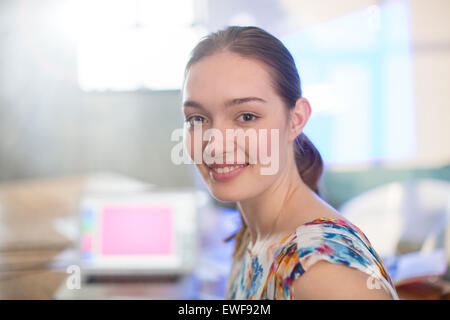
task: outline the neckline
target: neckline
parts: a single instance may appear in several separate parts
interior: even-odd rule
[[[296,227],[295,230],[286,234],[285,235],[276,237],[277,241],[276,242],[272,242],[270,241],[266,243],[263,243],[263,248],[266,247],[266,248],[274,245],[275,244],[279,245],[280,244],[284,242],[295,234],[297,233],[298,228],[303,227],[309,225],[316,225],[325,222],[337,222],[337,223],[346,225],[349,223],[345,219],[339,218],[324,217],[320,217],[306,222]],[[258,255],[261,251],[262,248],[257,248],[259,249],[255,250],[250,249],[251,243],[251,241],[249,241],[246,250],[252,257]],[[255,247],[255,245],[252,246]],[[258,243],[257,241],[256,244]]]

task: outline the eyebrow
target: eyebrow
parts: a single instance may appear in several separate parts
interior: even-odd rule
[[[264,99],[256,97],[244,97],[242,98],[237,98],[229,100],[225,102],[225,106],[228,107],[243,104],[249,102],[257,101],[258,102],[267,103]],[[199,103],[191,100],[188,100],[183,103],[184,108],[185,107],[192,107],[197,108],[204,109],[206,108]]]

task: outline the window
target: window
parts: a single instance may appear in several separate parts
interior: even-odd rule
[[[203,30],[195,27],[194,0],[139,1],[121,0],[95,1],[83,1],[80,9],[83,25],[78,38],[78,79],[81,88],[86,91],[97,90],[110,90],[127,91],[145,88],[150,89],[180,89],[182,82],[183,71],[190,51],[195,45],[203,34]]]
[[[411,158],[415,151],[414,112],[412,82],[412,68],[410,44],[409,7],[406,1],[391,1],[352,13],[302,31],[285,36],[282,40],[294,56],[302,81],[303,95],[311,102],[312,110],[311,118],[305,128],[305,132],[315,144],[328,164],[356,164],[386,161],[402,161]]]

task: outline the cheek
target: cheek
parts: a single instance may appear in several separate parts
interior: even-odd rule
[[[264,131],[258,133],[257,140],[257,149],[258,163],[266,164],[268,160],[267,158],[277,157],[280,161],[280,157],[285,150],[287,150],[287,137],[285,133],[281,129],[277,128],[271,128],[269,129],[263,129]]]
[[[190,134],[189,129],[185,129],[183,138],[185,149],[188,153],[191,159],[193,159],[193,147],[194,143],[193,142],[193,138]]]
[[[252,171],[258,175],[260,179],[264,179],[264,181],[269,181],[275,178],[286,167],[289,153],[289,140],[284,129],[276,128],[266,128],[263,130],[259,131],[258,138],[258,143],[257,162]]]
[[[202,130],[197,130],[195,131],[189,128],[185,129],[184,142],[186,150],[189,156],[194,163],[197,169],[201,175],[205,180],[209,178],[209,169],[203,162],[203,151],[206,146],[206,142],[202,141],[203,134]]]
[[[202,158],[203,150],[205,146],[205,144],[202,139],[203,135],[203,134],[202,130],[193,130],[189,128],[187,128],[184,132],[184,140],[185,148],[189,155],[192,160],[196,163],[200,163],[202,162]]]

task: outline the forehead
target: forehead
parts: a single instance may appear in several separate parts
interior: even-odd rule
[[[187,75],[183,91],[183,99],[188,100],[192,99],[211,103],[232,98],[244,96],[255,96],[269,100],[271,95],[275,94],[271,84],[271,78],[267,67],[261,62],[255,59],[243,57],[233,53],[223,52],[204,58],[192,65]]]

